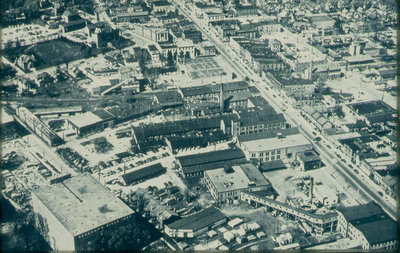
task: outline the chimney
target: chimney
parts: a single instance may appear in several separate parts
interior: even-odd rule
[[[310,180],[309,196],[309,202],[312,203],[313,195],[314,180],[312,176]]]

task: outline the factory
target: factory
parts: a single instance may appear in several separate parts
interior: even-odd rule
[[[80,250],[85,250],[90,243],[95,241],[103,234],[111,231],[123,225],[134,221],[134,211],[132,210],[106,188],[97,181],[90,174],[83,174],[78,176],[67,178],[60,182],[55,183],[48,186],[44,186],[32,191],[32,205],[35,216],[35,225],[38,230],[46,240],[53,250],[71,251]]]

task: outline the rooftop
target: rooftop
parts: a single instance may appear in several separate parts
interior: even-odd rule
[[[102,185],[89,174],[81,174],[79,177],[77,176],[67,179],[62,182],[47,186],[43,186],[31,192],[36,196],[48,209],[68,230],[72,235],[76,236],[121,218],[125,217],[134,213],[131,209],[115,196],[106,188]]]
[[[260,170],[264,172],[272,171],[281,169],[285,169],[287,168],[286,166],[281,159],[277,159],[279,160],[275,160],[267,162],[263,162],[260,167]]]
[[[220,211],[214,207],[210,207],[206,209],[193,215],[186,217],[172,223],[173,224],[165,225],[171,229],[191,230],[196,231],[214,224],[215,223],[223,219],[226,219],[226,216]]]
[[[305,145],[311,145],[311,142],[305,138],[302,134],[295,134],[293,135],[289,135],[283,138],[274,137],[270,138],[267,138],[243,142],[242,145],[250,152],[262,152],[268,150],[282,149],[287,148]]]
[[[262,132],[255,133],[243,135],[240,135],[237,137],[240,142],[252,141],[255,140],[271,138],[276,138],[278,133],[280,133],[285,136],[294,135],[299,134],[300,133],[298,128],[296,126],[295,128],[279,129],[270,130]]]
[[[96,115],[92,112],[87,112],[85,113],[73,116],[68,119],[72,124],[79,128],[85,127],[88,126],[101,122],[103,120],[98,116]]]
[[[14,120],[14,118],[5,111],[3,107],[1,109],[1,124],[5,124],[11,122],[15,121]]]
[[[147,177],[153,175],[166,172],[166,169],[159,163],[158,163],[145,167],[139,169],[128,173],[121,176],[123,180],[124,180],[126,184],[129,184],[133,182]]]
[[[248,187],[252,187],[269,186],[270,184],[267,180],[262,174],[254,165],[250,164],[235,165],[228,169],[222,168],[211,170],[205,172],[208,176],[218,192],[234,191],[236,190],[247,189]]]
[[[225,150],[221,150],[198,154],[185,156],[177,157],[182,167],[187,167],[196,165],[200,165],[204,164],[213,163],[220,161],[224,161],[243,158],[246,157],[241,149],[227,149]]]

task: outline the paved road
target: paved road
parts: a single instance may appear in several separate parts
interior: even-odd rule
[[[245,67],[232,60],[232,51],[227,49],[227,45],[225,45],[219,41],[203,28],[203,26],[199,19],[192,15],[182,8],[178,7],[183,14],[190,20],[191,20],[197,25],[199,30],[203,32],[208,38],[217,48],[232,67],[243,76],[249,76],[256,80],[255,85],[260,91],[262,96],[278,111],[282,111],[286,119],[298,126],[301,132],[310,140],[314,138],[312,131],[313,127],[307,122],[302,119],[298,110],[291,108],[290,105],[283,103],[282,99],[279,100],[276,96],[281,96],[275,92],[271,91],[267,92],[265,86],[274,87],[270,79],[263,80],[250,69],[245,69]],[[390,216],[395,219],[397,218],[397,209],[395,204],[391,203],[378,194],[376,190],[370,185],[374,183],[368,181],[368,178],[361,179],[359,175],[355,174],[348,166],[339,160],[336,164],[333,164],[334,169],[336,170],[357,189],[358,189],[371,199],[376,201],[383,209],[387,211]],[[320,153],[322,157],[327,158],[331,161],[337,157],[331,153],[333,152],[320,142],[315,145],[316,150]],[[322,136],[325,141],[330,142],[325,136]],[[179,3],[175,0],[175,2],[179,7]],[[276,98],[272,98],[274,94]],[[285,111],[287,107],[289,110]]]

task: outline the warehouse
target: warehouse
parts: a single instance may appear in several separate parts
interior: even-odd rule
[[[156,177],[165,173],[167,169],[163,167],[160,163],[157,163],[150,166],[142,168],[139,169],[128,173],[121,176],[120,179],[121,183],[125,185],[129,185],[135,183],[136,183],[152,178]]]
[[[102,109],[91,112],[88,112],[81,114],[68,118],[68,123],[69,127],[75,131],[77,135],[84,135],[98,131],[100,131],[106,128],[114,126],[114,116],[106,111]]]
[[[185,177],[202,177],[204,172],[204,171],[213,169],[220,168],[226,165],[231,165],[246,162],[245,156],[242,150],[238,149],[227,149],[225,150],[221,150],[198,154],[185,156],[177,157],[177,159],[182,168]]]
[[[359,243],[364,250],[391,249],[393,250],[397,248],[398,241],[397,240],[397,223],[384,212],[379,205],[373,202],[363,205],[340,208],[335,211],[338,213],[338,225],[337,230],[345,237],[350,237],[350,239],[355,240]]]
[[[81,174],[78,176],[69,178],[49,186],[44,186],[32,191],[32,205],[35,216],[36,227],[54,251],[60,250],[65,251],[84,250],[92,242],[98,239],[101,234],[111,231],[123,225],[134,221],[134,211],[117,198],[106,188],[97,181],[90,174]]]
[[[278,130],[267,132],[263,132],[245,135],[241,135],[237,137],[239,145],[243,150],[247,159],[256,159],[261,162],[265,162],[280,159],[284,162],[295,159],[295,153],[306,151],[312,149],[312,143],[301,134],[298,133],[298,129],[281,129],[279,132]]]
[[[215,207],[209,207],[209,208],[190,216],[181,219],[165,226],[165,232],[168,236],[178,238],[194,238],[198,235],[202,233],[206,232],[213,228],[223,224],[228,220],[225,215]]]
[[[240,196],[240,192],[244,190],[249,191],[255,191],[266,190],[272,187],[270,183],[254,165],[247,163],[249,164],[245,164],[210,170],[204,172],[204,177],[206,185],[211,194],[215,200],[219,203],[230,203],[239,200]]]

